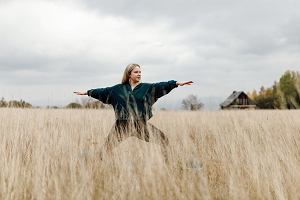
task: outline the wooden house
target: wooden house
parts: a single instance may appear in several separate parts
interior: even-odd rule
[[[220,104],[221,109],[255,109],[256,107],[256,106],[253,102],[248,96],[247,94],[242,91],[233,91],[233,92],[224,102]]]

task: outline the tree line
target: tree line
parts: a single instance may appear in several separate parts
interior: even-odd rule
[[[106,108],[110,107],[108,106],[103,103],[99,101],[93,101],[95,100],[89,101],[91,100],[82,99],[81,102],[72,102],[62,108],[72,108],[76,109],[80,108],[85,109],[100,109]],[[29,103],[21,99],[22,100],[12,100],[6,101],[3,96],[0,101],[0,108],[40,108],[39,106],[35,107],[34,107]],[[57,109],[62,107],[54,106],[46,106],[46,108],[53,109]]]
[[[0,101],[0,107],[18,108],[32,108],[32,105],[30,103],[26,102],[23,100],[22,99],[18,101],[17,100],[13,100],[7,101],[2,97]]]
[[[247,95],[252,99],[254,104],[258,107],[262,109],[300,109],[300,72],[287,70],[280,78],[279,81],[275,81],[271,87],[266,87],[262,86],[259,91],[253,90],[252,92],[248,92]]]

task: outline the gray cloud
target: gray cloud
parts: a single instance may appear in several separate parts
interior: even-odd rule
[[[196,85],[185,88],[165,98],[161,103],[171,102],[181,98],[190,93],[195,93],[201,96],[219,96],[226,97],[234,90],[251,90],[262,85],[270,85],[287,69],[300,70],[300,38],[299,13],[300,3],[294,0],[282,1],[255,0],[251,1],[198,1],[194,0],[134,1],[130,0],[104,1],[68,0],[64,2],[53,0],[20,2],[16,1],[0,1],[0,95],[7,96],[14,96],[14,91],[19,91],[20,87],[24,89],[25,93],[15,92],[26,96],[32,87],[36,92],[30,95],[31,101],[42,102],[41,96],[50,99],[54,96],[48,92],[55,88],[61,96],[57,98],[65,103],[74,97],[62,95],[68,90],[100,86],[108,86],[119,82],[124,68],[128,63],[134,62],[142,64],[143,81],[152,82],[172,79],[181,80],[194,80]]]

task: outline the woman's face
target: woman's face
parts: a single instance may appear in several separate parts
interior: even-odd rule
[[[132,81],[135,82],[139,82],[141,79],[141,69],[139,67],[135,67],[131,72],[130,76],[129,76]]]

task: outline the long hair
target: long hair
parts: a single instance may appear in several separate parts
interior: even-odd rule
[[[134,68],[137,67],[141,68],[140,67],[140,65],[132,63],[132,64],[127,65],[127,67],[125,68],[122,80],[122,84],[129,83],[129,76]]]

